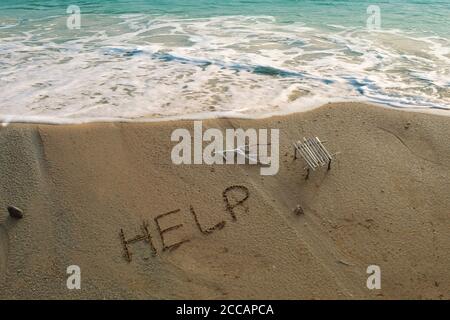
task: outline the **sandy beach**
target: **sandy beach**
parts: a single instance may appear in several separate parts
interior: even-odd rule
[[[401,111],[356,103],[327,104],[309,112],[257,120],[223,119],[204,120],[205,128],[278,128],[280,132],[280,170],[275,176],[261,176],[256,165],[174,165],[171,161],[171,132],[177,128],[192,128],[192,121],[171,121],[152,123],[98,123],[70,125],[11,124],[0,129],[0,299],[103,299],[131,298],[139,299],[450,299],[450,237],[450,172],[449,117]],[[314,172],[305,180],[304,161],[294,160],[292,142],[307,136],[319,136],[333,153],[339,152],[331,169]],[[68,290],[66,268],[71,265],[81,266],[82,290]],[[368,265],[379,265],[382,273],[382,290],[367,290]],[[121,234],[128,240],[144,233],[146,229],[152,242],[138,241],[128,245],[129,258],[124,252]],[[23,209],[24,219],[13,220],[5,209],[10,205]],[[235,203],[249,196],[231,215],[226,201]],[[305,212],[298,216],[294,210],[299,204]],[[175,226],[162,237],[160,231]]]

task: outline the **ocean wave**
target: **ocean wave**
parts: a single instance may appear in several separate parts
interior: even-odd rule
[[[256,117],[303,110],[331,101],[364,101],[409,109],[450,110],[450,40],[436,36],[421,36],[396,30],[369,32],[362,28],[350,28],[334,25],[332,31],[313,28],[302,23],[280,23],[272,16],[233,16],[192,19],[127,14],[120,16],[105,16],[89,15],[83,19],[87,27],[75,32],[60,27],[66,22],[60,17],[12,28],[7,28],[0,44],[2,59],[0,65],[0,118],[39,122],[81,122],[86,121],[181,118],[196,116],[235,116]]]

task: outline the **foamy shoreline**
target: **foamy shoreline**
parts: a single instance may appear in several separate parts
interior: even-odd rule
[[[235,112],[211,113],[206,113],[192,114],[185,116],[180,115],[154,118],[148,117],[127,118],[121,117],[96,117],[79,119],[75,118],[59,118],[32,116],[27,117],[11,116],[4,116],[0,115],[0,126],[4,127],[10,124],[18,123],[60,125],[71,125],[80,124],[117,122],[118,123],[143,123],[164,122],[190,120],[236,119],[253,120],[267,119],[272,117],[287,116],[299,113],[304,113],[327,106],[331,106],[339,108],[339,105],[346,104],[361,104],[370,105],[390,110],[396,110],[406,112],[440,115],[441,116],[450,116],[450,110],[434,109],[427,107],[413,107],[409,108],[403,107],[397,107],[389,105],[373,103],[362,101],[335,101],[306,107],[299,110],[284,110],[276,112],[266,113],[259,115],[250,116],[247,114],[240,114]]]
[[[212,113],[207,113],[193,114],[185,116],[172,116],[156,118],[152,118],[140,117],[136,118],[108,117],[101,118],[97,117],[83,119],[71,118],[73,119],[63,118],[54,119],[49,117],[30,116],[30,117],[0,116],[0,125],[4,127],[10,124],[19,123],[38,124],[61,125],[69,125],[95,123],[105,123],[109,122],[138,123],[166,122],[171,121],[196,120],[231,119],[256,120],[267,119],[273,117],[287,116],[299,113],[305,113],[326,106],[332,106],[338,108],[342,104],[363,104],[370,105],[390,110],[394,110],[417,113],[432,114],[442,116],[450,116],[450,110],[435,109],[415,107],[408,108],[402,107],[396,107],[384,104],[370,103],[362,101],[336,101],[308,107],[298,110],[273,112],[255,116],[251,116],[244,114],[237,114],[234,112]]]
[[[283,23],[271,16],[217,16],[201,19],[188,19],[164,16],[129,16],[99,17],[83,16],[86,26],[77,31],[66,29],[64,17],[29,23],[5,30],[0,48],[2,59],[0,66],[0,115],[21,115],[18,121],[50,123],[68,122],[119,121],[166,116],[170,119],[191,118],[209,118],[211,111],[217,117],[255,117],[253,113],[260,115],[284,114],[318,106],[328,102],[356,101],[406,107],[449,109],[450,39],[394,29],[368,30],[365,25],[350,27],[317,27],[298,21]],[[178,116],[193,112],[190,116]],[[70,121],[62,119],[70,116]]]

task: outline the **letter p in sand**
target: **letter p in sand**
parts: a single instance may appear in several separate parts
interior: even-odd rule
[[[242,186],[230,186],[223,191],[223,198],[226,206],[226,210],[232,217],[233,221],[237,221],[235,209],[241,206],[246,214],[249,209],[245,203],[249,196],[249,191],[246,187]]]

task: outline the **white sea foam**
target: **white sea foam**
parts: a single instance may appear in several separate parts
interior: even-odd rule
[[[13,121],[63,123],[94,121],[121,121],[226,116],[257,117],[303,110],[333,101],[364,101],[402,108],[432,110],[450,110],[450,44],[448,39],[437,37],[420,37],[395,30],[371,32],[361,29],[332,26],[333,30],[317,30],[299,23],[280,24],[272,17],[233,16],[198,19],[180,19],[139,15],[127,15],[111,17],[85,15],[83,19],[84,28],[75,32],[64,28],[65,21],[62,17],[39,21],[18,32],[14,27],[0,33],[0,120]]]

